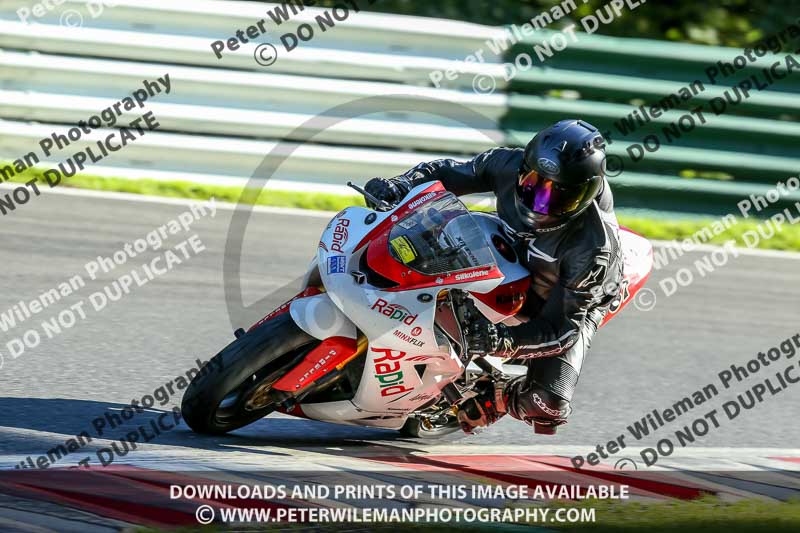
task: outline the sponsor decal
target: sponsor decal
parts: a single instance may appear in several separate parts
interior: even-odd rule
[[[436,192],[431,192],[411,202],[407,205],[408,209],[414,209],[425,203],[436,196]]]
[[[408,230],[414,227],[418,224],[417,217],[413,216],[411,217],[399,222],[398,225],[403,228],[407,230]]]
[[[422,328],[418,326],[416,327],[414,327],[411,331],[411,335],[417,337],[415,336],[419,336],[422,332]]]
[[[404,360],[411,362],[418,362],[434,360],[443,360],[446,358],[443,356],[421,355],[416,356],[408,357]]]
[[[418,402],[427,401],[434,398],[437,395],[428,393],[429,394],[419,394],[409,399],[410,402]]]
[[[615,300],[610,304],[609,308],[609,312],[613,314],[617,312],[623,304],[629,299],[631,295],[629,286],[629,282],[627,279],[623,279],[621,286],[621,289],[619,294]]]
[[[413,261],[417,258],[417,253],[409,239],[405,236],[400,236],[390,241],[390,245],[403,264],[407,264]]]
[[[394,330],[393,334],[397,337],[406,342],[421,348],[424,344],[424,342],[409,335],[399,330]]]
[[[461,281],[488,276],[490,274],[490,270],[479,270],[477,271],[468,272],[455,275],[455,281]]]
[[[409,393],[413,391],[413,387],[406,387],[404,381],[404,374],[398,361],[404,358],[407,353],[402,351],[378,348],[370,348],[371,352],[383,355],[374,360],[374,376],[379,384],[382,397],[386,397],[393,396],[404,393]]]
[[[568,414],[568,409],[560,410],[553,409],[546,405],[542,398],[538,394],[534,393],[533,395],[533,399],[537,406],[544,412],[551,416],[560,418]]]
[[[320,241],[318,247],[326,252],[328,252],[329,251],[327,246],[324,242]]]
[[[459,236],[457,237],[457,241],[462,252],[467,254],[470,259],[471,266],[476,266],[476,267],[481,265],[481,263],[474,254],[463,238]]]
[[[331,251],[342,253],[343,251],[342,247],[347,243],[349,236],[348,228],[350,224],[350,220],[345,218],[340,218],[333,230],[332,242],[330,247]]]
[[[412,315],[406,307],[396,304],[391,304],[383,299],[379,298],[372,306],[371,309],[376,310],[385,316],[391,319],[401,321],[407,325],[412,325],[419,315]]]
[[[300,384],[302,384],[317,371],[323,368],[330,359],[337,355],[337,351],[332,349],[311,368],[302,376],[298,380]],[[300,385],[297,386],[299,389]]]
[[[346,268],[347,260],[345,256],[337,255],[339,256],[332,256],[328,258],[328,274],[337,274],[346,273]]]
[[[544,158],[538,158],[538,166],[544,171],[550,174],[557,174],[560,168],[557,162]]]

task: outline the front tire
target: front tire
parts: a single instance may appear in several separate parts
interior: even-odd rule
[[[268,400],[270,386],[295,365],[320,341],[304,332],[294,322],[289,314],[284,312],[234,341],[216,355],[205,371],[195,376],[184,394],[182,402],[182,416],[191,429],[199,433],[219,435],[241,428],[273,412],[278,406]]]

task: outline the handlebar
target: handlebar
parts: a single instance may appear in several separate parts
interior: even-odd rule
[[[347,186],[352,188],[364,196],[366,200],[374,206],[376,210],[381,211],[387,211],[392,209],[392,205],[384,200],[380,200],[359,186],[348,180]]]

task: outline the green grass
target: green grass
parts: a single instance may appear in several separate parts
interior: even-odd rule
[[[59,187],[69,187],[103,191],[110,191],[166,197],[206,200],[214,197],[219,201],[281,207],[336,211],[352,205],[365,205],[360,195],[346,196],[325,193],[246,189],[240,186],[210,185],[179,181],[165,181],[149,179],[128,179],[81,174],[64,180]],[[681,240],[691,236],[707,226],[711,220],[677,220],[651,219],[621,215],[619,219],[621,224],[651,239],[664,240]],[[761,239],[757,247],[765,249],[800,251],[800,226],[787,225],[771,239]],[[755,231],[760,222],[751,220],[737,219],[737,223],[727,230],[711,239],[708,243],[721,244],[733,239],[741,246],[746,246],[742,236],[748,231]],[[17,175],[9,181],[22,183],[38,176],[40,187],[47,188],[46,182],[41,177],[43,170],[34,168]]]
[[[572,532],[621,532],[646,531],[650,533],[691,533],[705,531],[724,531],[728,533],[741,533],[755,531],[768,531],[772,533],[795,532],[800,531],[800,501],[796,500],[787,503],[752,499],[733,502],[724,502],[713,496],[691,501],[672,501],[661,503],[642,503],[636,502],[622,503],[610,501],[584,501],[574,507],[596,509],[596,523],[568,524],[547,524],[548,528]]]

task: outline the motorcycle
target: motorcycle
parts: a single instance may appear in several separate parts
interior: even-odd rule
[[[304,278],[301,292],[246,331],[238,329],[235,340],[215,356],[217,372],[200,372],[188,387],[181,403],[184,420],[195,432],[221,434],[245,426],[275,411],[326,422],[400,430],[405,435],[423,438],[440,436],[459,430],[458,405],[473,394],[480,380],[507,380],[526,373],[526,366],[490,355],[469,353],[464,333],[477,318],[516,325],[530,285],[530,273],[520,262],[498,216],[469,210],[437,181],[415,187],[400,203],[394,206],[379,202],[357,186],[348,183],[376,205],[376,210],[354,206],[343,210],[332,219],[320,238],[317,255]],[[601,326],[619,313],[646,282],[653,264],[652,247],[646,239],[622,227],[620,233],[625,260],[624,281]]]

